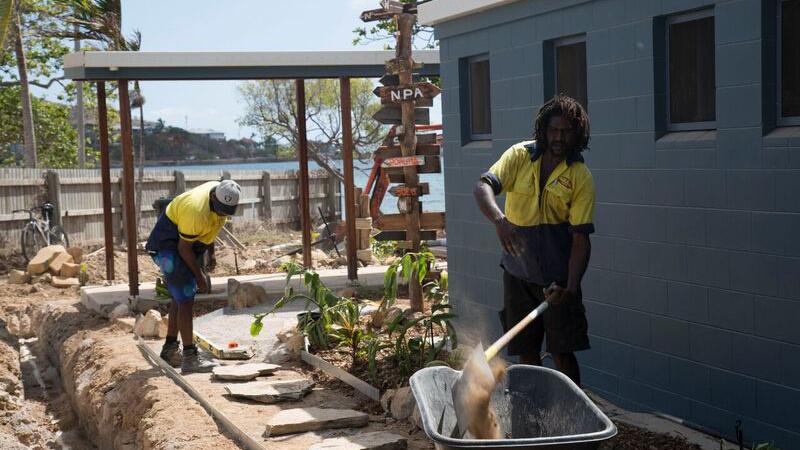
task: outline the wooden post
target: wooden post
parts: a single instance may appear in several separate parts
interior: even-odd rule
[[[61,198],[61,188],[59,174],[53,170],[47,170],[45,174],[46,187],[47,191],[47,202],[53,205],[53,215],[51,219],[51,226],[56,225],[63,226],[62,222],[60,196]]]
[[[347,244],[346,248],[347,254],[348,280],[357,281],[357,269],[358,265],[357,254],[356,218],[355,207],[353,157],[352,120],[351,115],[350,79],[343,76],[340,80],[340,93],[343,140],[343,157],[344,175],[346,228]]]
[[[134,297],[139,295],[137,247],[138,235],[136,225],[134,194],[134,174],[130,104],[128,92],[128,80],[119,80],[118,83],[120,120],[121,124],[121,136],[124,189],[123,193],[127,248],[129,279],[129,294]]]
[[[311,224],[309,208],[310,203],[309,198],[308,150],[306,131],[306,107],[304,81],[303,79],[296,79],[297,110],[296,115],[298,135],[298,146],[297,150],[300,168],[300,212],[302,232],[303,254],[304,267],[312,268],[311,251]]]
[[[270,223],[272,222],[271,195],[271,174],[267,171],[262,172],[261,189],[262,211],[262,216],[265,222]]]
[[[175,180],[175,195],[178,195],[186,191],[186,183],[185,174],[181,171],[175,171],[173,172]]]
[[[106,280],[115,280],[114,255],[113,243],[114,239],[110,171],[109,139],[108,134],[107,108],[106,101],[105,82],[97,82],[98,122],[100,151],[101,173],[105,247]]]
[[[398,61],[403,61],[402,68],[398,73],[400,86],[410,86],[413,81],[412,71],[413,63],[411,56],[412,29],[417,17],[413,14],[403,13],[397,16],[398,31],[396,56]],[[403,132],[400,142],[401,151],[403,156],[414,156],[416,152],[415,107],[414,98],[412,98],[401,102],[401,108]],[[406,240],[411,243],[411,251],[418,252],[420,247],[420,204],[417,197],[411,197],[411,207],[406,214]],[[413,312],[423,311],[422,289],[417,277],[411,277],[409,284],[409,291],[410,305]],[[411,165],[403,168],[405,185],[415,189],[418,185],[418,177],[417,166]]]
[[[338,178],[329,174],[327,176],[328,191],[327,196],[327,214],[332,218],[329,220],[334,220],[341,217],[337,213],[337,211],[341,206],[340,197],[337,195],[339,190],[340,182]]]

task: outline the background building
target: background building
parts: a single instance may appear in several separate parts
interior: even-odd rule
[[[556,92],[565,92],[583,101],[592,120],[591,150],[586,156],[598,190],[591,264],[583,283],[593,349],[580,355],[586,386],[625,407],[661,411],[733,437],[737,419],[742,421],[746,440],[773,441],[783,449],[800,448],[800,238],[800,0],[745,0],[723,1],[679,0],[489,0],[481,1],[437,0],[420,6],[421,22],[434,25],[440,42],[449,266],[452,300],[465,334],[483,323],[484,338],[500,336],[497,313],[502,307],[500,249],[494,230],[475,206],[471,191],[479,176],[513,143],[531,137],[536,110]]]

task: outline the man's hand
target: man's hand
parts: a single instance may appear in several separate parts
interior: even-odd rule
[[[545,298],[545,301],[553,305],[567,304],[576,300],[578,296],[577,292],[569,289],[563,288],[554,282],[547,288],[543,289]]]
[[[524,253],[525,249],[525,240],[517,226],[509,222],[507,218],[503,217],[500,221],[496,223],[496,230],[498,237],[505,252],[513,256],[518,257]]]
[[[197,290],[198,294],[205,294],[210,292],[210,287],[208,284],[205,276],[200,276],[202,277],[197,278]]]

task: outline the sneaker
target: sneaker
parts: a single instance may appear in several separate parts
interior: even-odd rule
[[[179,342],[175,341],[177,342],[165,343],[163,347],[160,354],[161,359],[165,361],[168,364],[173,367],[181,367],[183,359],[181,355],[180,346]]]
[[[205,356],[206,355],[201,354],[196,346],[183,349],[182,358],[181,371],[183,374],[192,373],[205,373],[210,372],[218,365]]]

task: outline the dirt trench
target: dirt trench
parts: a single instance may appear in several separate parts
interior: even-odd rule
[[[9,306],[7,301],[0,310],[0,434],[0,448],[5,449],[179,449],[183,448],[224,450],[239,448],[197,403],[158,370],[150,365],[135,344],[130,333],[87,311],[75,299],[28,304],[21,302]],[[22,339],[8,332],[9,327],[22,336],[33,338]],[[13,328],[6,325],[9,319],[14,323]]]

